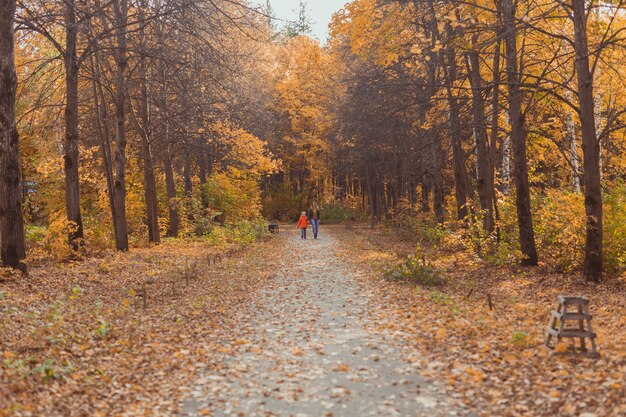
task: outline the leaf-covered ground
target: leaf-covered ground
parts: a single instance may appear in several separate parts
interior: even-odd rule
[[[183,414],[187,416],[209,415],[222,416],[414,416],[472,416],[472,411],[449,396],[440,381],[425,381],[415,364],[405,360],[400,339],[391,332],[379,332],[370,307],[376,302],[363,270],[353,262],[342,238],[336,238],[337,231],[323,230],[318,240],[300,240],[296,230],[279,236],[280,263],[274,278],[260,293],[253,314],[245,315],[237,327],[237,335],[221,359],[209,366],[196,382],[192,398],[183,405]]]
[[[569,276],[548,274],[538,269],[522,270],[492,267],[463,251],[430,253],[428,257],[447,277],[446,285],[428,288],[385,277],[383,270],[414,251],[413,243],[400,240],[388,229],[323,227],[320,240],[300,241],[296,231],[288,228],[278,237],[229,254],[214,264],[215,249],[204,243],[169,242],[160,246],[68,264],[43,264],[31,267],[31,275],[25,278],[4,273],[0,278],[0,415],[41,416],[232,415],[286,416],[419,415],[549,416],[621,416],[626,414],[626,301],[624,284],[616,278],[594,288]],[[555,356],[542,346],[546,324],[558,294],[588,294],[601,354],[600,360]],[[143,309],[142,288],[148,291],[147,309]]]
[[[169,242],[153,248],[111,254],[107,257],[60,265],[43,265],[32,267],[28,277],[4,275],[0,278],[0,356],[0,415],[71,416],[174,415],[178,409],[178,401],[191,386],[198,363],[210,362],[222,347],[223,339],[234,337],[233,325],[237,312],[245,308],[259,288],[265,285],[274,269],[276,257],[266,255],[273,252],[275,241],[268,241],[236,253],[224,254],[222,260],[212,258],[217,250],[204,243]],[[147,309],[143,310],[143,301],[139,296],[144,285],[148,294]]]
[[[430,252],[426,260],[447,277],[446,285],[428,288],[386,278],[382,271],[416,250],[414,244],[400,239],[389,229],[343,231],[344,242],[349,242],[355,261],[372,267],[370,286],[377,292],[375,300],[381,326],[402,336],[408,360],[422,364],[420,374],[429,380],[444,380],[453,396],[482,416],[571,416],[597,417],[626,415],[626,282],[614,277],[599,285],[583,283],[577,276],[548,273],[540,268],[499,268],[481,261],[467,251]],[[555,355],[543,346],[551,310],[556,309],[558,294],[588,296],[600,353],[600,359]]]

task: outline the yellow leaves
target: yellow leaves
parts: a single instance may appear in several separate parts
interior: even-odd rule
[[[246,176],[254,177],[267,174],[275,173],[280,167],[280,161],[268,150],[266,142],[246,131],[242,129],[233,127],[225,123],[217,123],[210,128],[220,139],[220,143],[227,145],[229,150],[224,159],[228,160],[231,168],[239,169],[245,171]]]
[[[387,66],[397,62],[398,58],[406,53],[406,49],[410,47],[410,39],[415,36],[413,21],[413,7],[411,3],[403,4],[393,2],[381,4],[373,0],[357,0],[347,4],[343,10],[335,15],[330,27],[333,37],[341,37],[347,41],[353,54],[361,57],[365,60],[370,60],[381,66]]]

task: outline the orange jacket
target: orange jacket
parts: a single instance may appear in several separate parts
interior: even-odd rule
[[[301,215],[297,224],[297,227],[302,228],[302,229],[307,228],[308,224],[308,220],[307,216]]]

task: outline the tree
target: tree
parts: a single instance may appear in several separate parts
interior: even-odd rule
[[[63,2],[55,3],[52,8],[45,7],[45,4],[20,2],[20,9],[21,15],[18,20],[21,25],[44,36],[54,47],[62,57],[65,68],[65,139],[64,148],[65,200],[67,220],[72,223],[68,237],[69,242],[73,249],[77,250],[81,244],[84,234],[80,203],[79,152],[79,71],[81,63],[90,54],[90,48],[86,48],[81,54],[77,53],[79,25],[77,13],[77,5],[75,0],[69,0]],[[65,31],[65,37],[64,42],[57,38],[55,26],[60,25]]]
[[[590,70],[588,41],[587,36],[587,21],[591,8],[587,9],[585,0],[572,0],[571,16],[574,28],[575,69],[578,82],[579,114],[581,123],[584,173],[584,187],[586,219],[586,232],[585,255],[583,274],[586,280],[597,282],[601,280],[603,263],[603,221],[600,158],[600,148],[596,130],[594,93],[593,92],[593,77]]]
[[[307,4],[304,0],[300,0],[298,6],[298,15],[297,20],[288,22],[284,30],[286,36],[291,38],[303,35],[310,35],[312,28],[312,21],[308,14]]]
[[[14,17],[17,3],[13,0],[0,0],[0,256],[3,263],[9,267],[25,269],[21,262],[25,257],[25,247],[22,211],[20,194],[19,137],[16,125],[16,100],[17,78],[15,69],[14,46]]]
[[[528,179],[528,165],[526,151],[527,134],[524,115],[522,108],[522,102],[523,94],[520,88],[521,78],[518,61],[516,7],[511,0],[501,0],[505,50],[506,69],[508,85],[509,117],[511,124],[511,139],[513,147],[514,177],[516,189],[516,203],[518,219],[519,235],[521,250],[524,257],[522,264],[530,266],[537,265],[538,259],[535,241],[530,199],[530,193]]]

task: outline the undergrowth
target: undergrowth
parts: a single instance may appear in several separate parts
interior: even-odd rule
[[[386,275],[394,279],[403,280],[427,287],[434,287],[443,285],[446,281],[444,274],[437,268],[427,262],[424,257],[420,257],[411,255],[396,265],[386,270]]]

